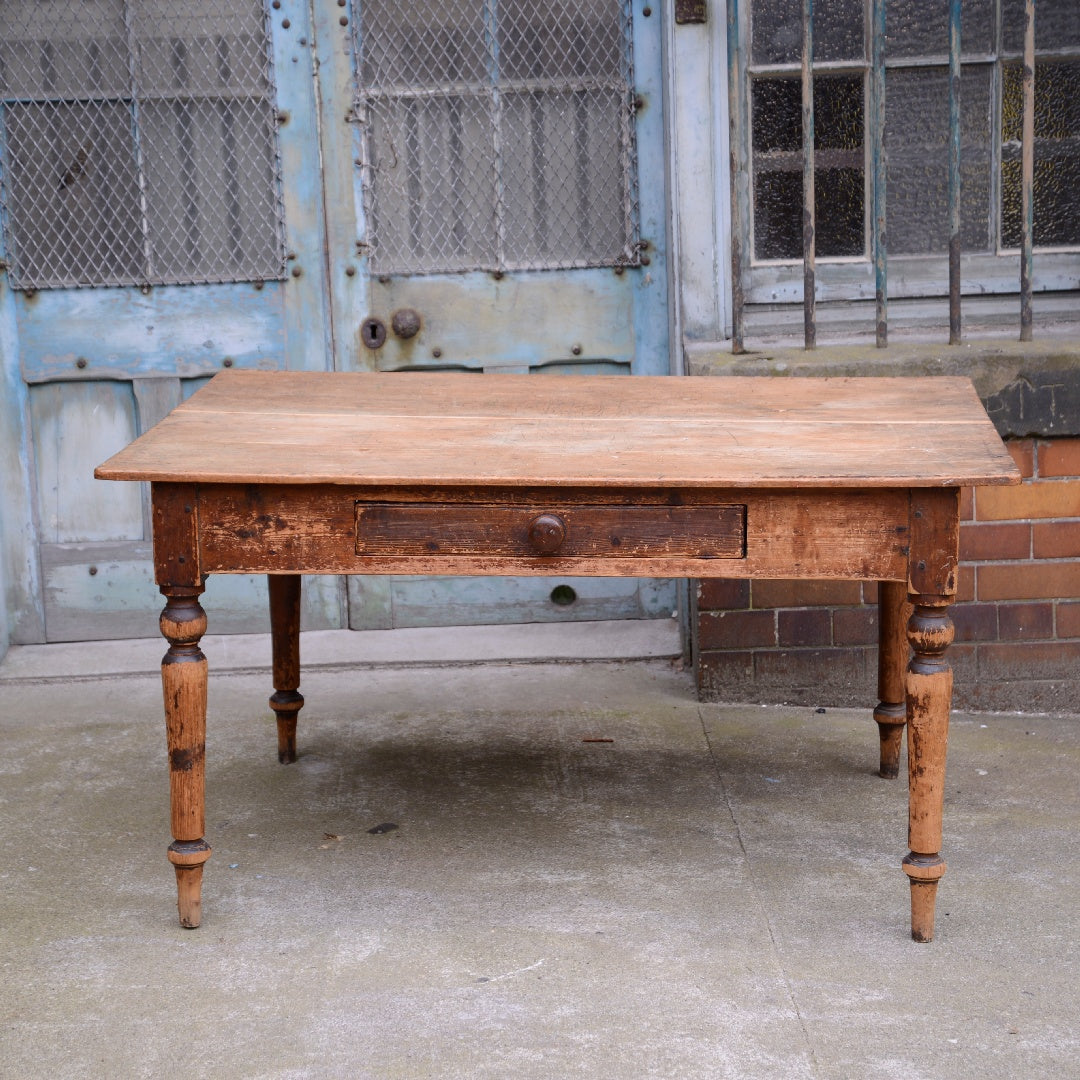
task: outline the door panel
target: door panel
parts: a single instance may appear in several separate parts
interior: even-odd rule
[[[658,579],[550,577],[497,578],[423,577],[415,576],[359,577],[349,577],[350,626],[354,629],[386,629],[396,627],[515,623],[608,620],[670,617],[677,606],[676,582]]]
[[[11,1],[0,46],[0,240],[9,268],[0,287],[0,372],[3,387],[4,551],[14,641],[137,636],[152,631],[161,602],[150,580],[148,496],[135,486],[93,482],[92,466],[154,423],[220,367],[385,370],[444,367],[472,370],[664,373],[668,371],[664,160],[660,100],[660,18],[625,18],[625,0],[593,0],[570,6],[549,0],[373,0],[365,11],[353,0],[322,0],[276,7],[260,0],[216,0],[179,6],[155,0]],[[672,589],[659,583],[499,581],[353,582],[352,624],[358,626],[667,614]],[[205,599],[213,631],[266,629],[265,584],[253,578],[211,578]],[[380,102],[361,98],[354,72],[360,22],[381,18],[386,46],[401,53]],[[328,578],[307,583],[305,626],[346,625],[346,583]],[[399,237],[399,255],[380,264],[372,244],[377,219]],[[371,199],[369,165],[414,164]],[[364,345],[360,327],[368,316],[383,319],[388,340],[380,351]],[[432,262],[433,238],[440,227],[460,258]],[[395,333],[393,315],[405,308],[419,313],[417,334]],[[469,75],[469,86],[441,84],[440,62]],[[570,583],[575,602],[555,604],[551,592]],[[440,29],[454,11],[467,13],[450,35]],[[476,161],[498,162],[480,179]],[[429,261],[402,263],[403,249]],[[269,222],[283,208],[283,234]]]
[[[357,333],[359,367],[387,371],[446,366],[480,370],[530,370],[546,362],[573,362],[577,356],[612,365],[628,373],[636,359],[632,291],[616,275],[587,269],[554,274],[505,276],[497,281],[490,274],[472,273],[455,277],[430,275],[376,279],[370,286],[369,318],[380,318],[388,330],[384,344],[378,349],[368,348],[362,333]],[[403,338],[393,332],[393,315],[405,308],[420,314],[420,330],[413,337]]]
[[[429,368],[482,371],[669,374],[660,17],[645,17],[620,0],[592,0],[572,5],[545,0],[350,0],[344,29],[338,0],[316,0],[331,292],[339,369],[405,371]],[[429,578],[349,579],[349,621],[352,628],[668,616],[675,605],[675,585],[657,581]],[[553,603],[551,593],[565,584],[570,603]]]
[[[0,41],[0,139],[3,249],[13,290],[0,292],[0,362],[16,428],[0,432],[0,453],[14,460],[36,515],[8,514],[2,524],[13,545],[8,574],[14,641],[144,636],[154,632],[162,601],[152,581],[148,497],[137,485],[94,481],[92,467],[150,426],[221,366],[326,370],[332,362],[310,24],[305,5],[271,21],[264,0],[214,0],[183,6],[156,0],[55,0],[50,5],[14,0],[4,5],[4,33]],[[211,578],[204,598],[212,632],[264,631],[269,627],[264,579]],[[304,626],[324,628],[345,626],[345,588],[340,579],[312,579],[305,591]]]

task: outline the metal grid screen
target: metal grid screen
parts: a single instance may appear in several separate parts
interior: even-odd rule
[[[265,11],[261,0],[202,0],[182,4],[143,0],[0,0],[0,121],[2,128],[0,190],[11,285],[20,288],[219,282],[283,277],[284,248],[273,78]]]
[[[630,5],[624,0],[361,0],[356,43],[358,62],[356,114],[363,134],[364,195],[372,268],[378,273],[566,268],[639,264],[639,238]]]

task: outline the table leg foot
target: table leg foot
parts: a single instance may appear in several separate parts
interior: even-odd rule
[[[207,689],[207,661],[199,646],[207,621],[198,599],[203,590],[201,586],[160,586],[167,602],[160,619],[161,629],[169,644],[161,669],[169,758],[172,844],[167,853],[176,870],[180,924],[191,929],[201,922],[201,886],[203,865],[210,856],[210,848],[205,839],[205,748]]]
[[[910,880],[911,900],[911,936],[917,942],[924,943],[932,941],[934,935],[935,909],[938,884],[946,869],[946,863],[938,856],[918,856],[913,853],[904,859],[902,866]]]
[[[197,928],[201,921],[201,891],[204,865],[211,853],[211,849],[204,839],[191,842],[174,842],[168,849],[169,860],[174,866],[176,876],[179,920],[183,928]]]
[[[270,605],[274,693],[268,701],[277,718],[278,759],[282,764],[295,762],[297,757],[296,735],[298,714],[304,703],[304,698],[298,691],[300,676],[299,642],[301,597],[301,575],[268,575]]]

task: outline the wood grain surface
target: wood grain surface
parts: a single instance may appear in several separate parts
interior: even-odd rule
[[[398,374],[224,371],[154,428],[96,470],[99,479],[215,483],[564,486],[771,487],[908,487],[1019,483],[1019,475],[968,380],[956,378],[771,379],[767,378],[468,375],[453,373]]]

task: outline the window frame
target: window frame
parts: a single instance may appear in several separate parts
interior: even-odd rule
[[[753,80],[765,76],[799,77],[800,63],[754,63],[751,56],[751,0],[738,2],[737,35],[728,52],[740,92],[731,99],[730,129],[735,151],[733,158],[743,175],[733,186],[732,226],[740,240],[740,265],[732,270],[739,275],[743,301],[748,305],[799,303],[803,298],[802,256],[788,260],[755,258],[754,253],[754,185],[752,131]],[[1004,66],[1022,61],[1022,49],[1004,48],[1001,11],[995,5],[992,52],[962,52],[963,66],[990,65],[990,204],[987,208],[991,251],[964,251],[960,259],[964,295],[1018,294],[1020,249],[1001,247],[1001,169],[1002,153],[1001,108]],[[819,253],[816,259],[817,297],[819,301],[874,300],[875,278],[870,238],[873,173],[869,99],[872,68],[871,29],[871,3],[863,0],[863,56],[861,60],[814,61],[814,76],[862,72],[864,93],[864,254],[856,256],[826,256]],[[934,254],[888,254],[888,294],[890,299],[936,299],[948,296],[948,253],[944,250]],[[1033,291],[1038,292],[1080,290],[1080,246],[1035,247]],[[939,53],[910,57],[884,56],[885,71],[907,67],[948,68],[947,48]],[[1079,47],[1036,50],[1037,63],[1080,58]]]

